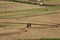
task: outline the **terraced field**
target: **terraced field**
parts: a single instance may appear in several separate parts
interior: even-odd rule
[[[25,39],[34,39],[47,38],[60,38],[60,6],[52,6],[54,7],[50,6],[43,6],[28,4],[20,3],[12,2],[4,1],[0,1],[0,11],[1,9],[0,14],[0,40],[18,40],[22,39],[20,40]],[[26,28],[26,24],[28,23],[31,23],[33,25],[29,28]]]
[[[14,11],[25,10],[32,9],[41,8],[41,7],[37,5],[36,7],[36,5],[28,4],[20,3],[12,2],[4,1],[0,1],[0,12],[9,11]],[[29,9],[29,7],[30,7],[30,8]]]
[[[36,24],[38,24],[38,23],[42,23],[42,24],[45,23],[45,24],[50,24],[51,25],[57,24],[58,26],[57,28],[55,26],[47,26],[47,25],[32,25],[32,27],[31,28],[25,28],[25,27],[24,28],[18,28],[18,29],[17,28],[16,29],[3,29],[3,28],[0,28],[0,32],[1,32],[0,35],[2,37],[0,38],[1,40],[18,40],[18,39],[60,38],[60,35],[59,34],[60,34],[60,31],[59,31],[60,30],[60,25],[59,26],[60,22],[59,22],[60,20],[59,17],[60,17],[60,13],[57,14],[48,14],[48,15],[36,16],[36,17],[31,17],[27,19],[27,18],[22,18],[23,20],[28,20],[31,21],[31,24],[33,21],[35,21]],[[34,20],[37,19],[37,21]],[[34,18],[33,20],[32,18]],[[42,20],[44,18],[44,20]],[[31,18],[32,20],[30,20]],[[41,19],[40,21],[39,19]],[[3,37],[4,39],[2,39]],[[38,18],[35,18],[38,17]],[[48,20],[50,20],[48,21]],[[59,20],[57,21],[57,20]],[[21,27],[23,27],[21,26]],[[1,33],[3,33],[1,34]],[[49,15],[49,16],[48,15]],[[47,17],[48,16],[48,17]],[[17,24],[16,24],[17,25]],[[26,32],[27,31],[27,32]]]

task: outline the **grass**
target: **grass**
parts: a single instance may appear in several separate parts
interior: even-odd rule
[[[15,39],[18,40],[60,40],[60,38],[42,38],[40,39]]]
[[[30,17],[36,15],[36,16],[42,14],[52,13],[52,11],[60,10],[60,6],[59,5],[57,6],[45,6],[44,8],[40,8],[34,9],[24,10],[12,11],[8,11],[0,12],[0,17],[1,19],[8,18],[19,18],[26,17]],[[13,24],[13,25],[8,27],[7,25],[6,29],[8,29],[11,28],[9,29],[20,28],[21,26],[24,27],[26,26],[24,24],[24,26],[20,24]],[[18,19],[15,21],[24,22],[31,22],[33,21],[23,20]]]
[[[35,9],[25,10],[13,11],[0,12],[0,18],[4,19],[5,18],[16,18],[16,17],[19,19],[16,19],[17,23],[19,21],[20,22],[27,23],[34,22],[32,21],[20,19],[19,18],[26,17],[33,16],[34,15],[47,14],[49,12],[55,11],[60,9],[60,7],[48,7],[46,8],[41,8]],[[7,26],[6,25],[5,29],[14,29],[19,28],[23,28],[27,25],[15,24],[11,24],[13,25]],[[47,9],[47,10],[46,11],[46,9]],[[13,20],[14,19],[12,19],[12,20]]]
[[[59,2],[60,0],[47,0],[47,2],[51,1],[52,2]]]
[[[12,11],[8,11],[0,12],[0,17],[1,19],[8,18],[9,19],[10,18],[19,18],[26,17],[30,17],[36,15],[37,16],[43,14],[52,13],[52,11],[60,10],[60,6],[50,7],[52,6],[48,7],[40,8],[34,9],[24,10]],[[19,24],[14,24],[11,26],[9,26],[10,29],[19,28],[22,26],[22,27],[26,27],[20,24],[18,25]],[[33,22],[31,21],[26,20],[18,19],[15,21],[23,22],[24,24],[24,22],[28,23],[29,22]],[[7,27],[6,27],[7,29],[9,28]],[[12,19],[12,20],[13,20],[14,19]]]
[[[42,40],[60,40],[60,38],[41,38],[43,39],[39,39]]]
[[[14,29],[25,28],[26,25],[21,24],[17,24],[13,25],[12,23],[12,25],[4,27],[4,29],[10,29],[10,30]]]
[[[12,11],[8,11],[0,12],[0,17],[1,19],[8,18],[19,18],[26,17],[30,17],[36,15],[36,16],[42,14],[46,14],[50,12],[51,14],[52,12],[53,11],[60,10],[60,5],[56,5],[58,6],[45,6],[44,8],[40,8],[34,9],[24,10]],[[20,28],[21,26],[24,27],[26,27],[20,24],[18,25],[19,24],[15,24],[11,26],[10,27],[9,25],[10,29],[16,28]],[[16,21],[23,22],[33,22],[31,21],[25,20],[21,20],[17,19]],[[51,0],[49,1],[56,2],[60,2],[57,0]],[[47,0],[47,2],[48,2],[48,1]],[[8,30],[8,27],[7,28]]]
[[[25,17],[37,15],[44,14],[48,14],[45,12],[47,12],[51,11],[49,12],[53,11],[60,10],[60,5],[56,5],[58,6],[50,6],[46,7],[46,6],[43,8],[32,9],[28,10],[30,9],[26,10],[22,10],[14,11],[8,11],[0,12],[0,18],[16,18],[21,17],[19,18]],[[59,2],[59,0],[47,0],[47,2],[51,2],[49,1],[54,2]],[[15,1],[25,1],[23,0],[12,0]]]
[[[60,0],[45,0],[47,1],[42,1],[43,3],[46,2],[46,3],[49,2],[56,3],[60,2]],[[19,2],[24,2],[22,3],[26,2],[30,2],[26,0],[12,0],[10,1]],[[33,3],[37,3],[39,2],[35,2]]]
[[[22,10],[14,11],[10,11],[0,12],[0,18],[9,18],[20,17],[31,16],[39,14],[37,15],[42,14],[44,14],[49,11],[53,11],[60,10],[60,6],[55,6],[57,7],[50,7],[40,8],[27,10]]]
[[[12,11],[10,11],[0,12],[0,18],[4,19],[4,18],[14,18],[18,17],[16,18],[21,17],[26,17],[35,15],[46,14],[49,12],[52,13],[52,11],[60,10],[60,6],[59,5],[57,6],[53,6],[52,8],[52,6],[41,8],[36,9],[24,10]],[[7,26],[3,28],[2,26],[2,29],[13,29],[22,28],[26,26],[27,25],[19,24],[9,24],[12,26]],[[23,39],[26,40],[60,40],[59,38],[50,38],[52,39],[48,38],[43,38],[39,39]],[[32,22],[34,21],[30,21],[21,19],[22,20],[18,19],[16,20],[15,21],[24,22]],[[13,39],[16,40],[22,40],[20,39]],[[12,19],[13,22],[14,20]],[[59,2],[57,0],[56,1]],[[54,0],[54,1],[55,1],[55,0]]]

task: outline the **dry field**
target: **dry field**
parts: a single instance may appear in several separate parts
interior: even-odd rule
[[[19,3],[6,1],[0,1],[0,12],[5,11],[12,11],[25,10],[32,9],[41,8],[41,7],[37,5],[38,6],[30,4]]]
[[[48,12],[49,14],[44,14],[44,15],[36,15],[36,16],[24,17],[24,18],[21,18],[21,17],[20,18],[18,17],[18,18],[15,18],[13,19],[11,18],[9,19],[9,18],[6,18],[6,19],[5,18],[3,19],[3,18],[0,18],[0,40],[20,40],[20,39],[22,40],[22,39],[40,39],[40,38],[60,38],[60,12],[54,12],[53,14],[51,11],[48,11],[46,12],[44,11],[44,12],[42,11],[43,13],[45,12],[46,13]],[[7,1],[6,2],[4,1],[4,3],[2,3],[3,1],[0,2],[1,5],[3,5],[4,7],[0,8],[1,12],[3,12],[8,10],[8,11],[16,11],[17,10],[37,9],[37,8],[43,8],[39,6],[36,6],[36,5],[31,5],[31,4],[23,4],[23,3],[12,3],[12,2],[8,2]],[[33,25],[30,28],[26,28],[26,23],[32,23]],[[45,24],[45,25],[41,25],[41,24]],[[32,12],[32,13],[35,13],[35,12]],[[59,27],[56,27],[56,25]],[[27,5],[29,6],[27,7]],[[4,7],[6,7],[6,9]],[[47,7],[44,7],[47,8]],[[58,10],[60,11],[59,9]],[[16,14],[17,12],[15,13]],[[9,3],[7,4],[7,3]],[[55,10],[56,11],[56,9]],[[13,15],[11,14],[11,15]],[[5,15],[4,16],[5,17]],[[8,16],[9,17],[9,15]],[[5,3],[6,3],[6,4]],[[8,6],[7,5],[8,5]],[[7,6],[7,7],[6,6]],[[13,7],[12,6],[13,6]],[[12,8],[11,7],[12,7]],[[24,7],[25,7],[25,8]],[[27,8],[26,7],[27,7]],[[30,8],[31,7],[31,8]],[[23,9],[22,9],[23,8]],[[39,13],[39,12],[38,12]],[[50,12],[51,12],[51,13]],[[5,13],[4,13],[5,14]],[[9,13],[10,14],[10,13]],[[18,15],[17,15],[18,16]],[[0,16],[1,17],[1,16]],[[25,23],[25,24],[24,24]]]
[[[9,29],[1,30],[4,28],[0,28],[1,29],[0,32],[1,33],[3,34],[0,34],[0,40],[12,40],[25,39],[32,39],[36,38],[34,39],[45,38],[60,38],[60,25],[58,25],[57,29],[55,26],[51,26],[41,25],[32,25],[32,27],[30,28],[20,28],[16,29],[18,28],[10,30]],[[60,20],[59,16],[60,18],[60,13],[57,13],[53,14],[49,14],[43,15],[32,17],[27,18],[23,18],[21,19],[25,20],[37,23],[41,23],[50,24],[60,24]],[[21,20],[20,18],[19,20]],[[9,19],[8,18],[8,20],[9,20]],[[13,18],[13,20],[14,20],[14,19]],[[26,33],[26,31],[27,31],[27,32]]]

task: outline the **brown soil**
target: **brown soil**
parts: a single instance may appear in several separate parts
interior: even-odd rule
[[[35,24],[40,24],[41,23],[41,24],[59,24],[57,28],[52,26],[44,26],[44,25],[32,25],[32,27],[31,28],[23,28],[23,29],[20,29],[20,28],[19,29],[13,29],[11,30],[11,29],[0,28],[0,40],[17,40],[17,39],[33,39],[34,38],[34,39],[38,39],[38,38],[60,38],[60,13],[55,13],[56,14],[40,15],[40,16],[28,17],[28,18],[18,18],[18,19],[0,19],[0,22],[27,22],[27,23],[35,23]],[[3,8],[2,9],[0,8],[1,12],[3,10],[3,11],[7,11],[7,10],[9,11],[13,10],[14,12],[15,8],[16,8],[16,11],[18,9],[20,10],[19,8],[20,8],[21,5],[23,6],[23,4],[17,3],[17,4],[13,3],[12,2],[10,3],[10,2],[6,2],[4,1],[3,3],[7,6],[8,5],[8,7],[6,7],[6,9]],[[29,6],[29,7],[25,6],[25,8],[22,7],[21,9],[23,8],[25,10],[26,7],[27,7],[27,9],[29,9],[29,7],[33,7],[31,9],[35,7],[35,5],[34,6]],[[7,24],[0,24],[0,26],[7,26]],[[1,1],[0,4],[2,4],[3,5]],[[28,4],[24,4],[24,5],[28,5]],[[20,6],[16,8],[16,6]],[[8,10],[8,7],[9,7],[9,10]],[[14,7],[12,7],[14,5]],[[11,9],[11,7],[13,8]],[[39,8],[39,5],[38,8]],[[22,20],[25,20],[25,21]],[[9,3],[7,4],[7,3]],[[36,7],[37,8],[37,6]],[[1,34],[2,33],[2,35]],[[5,3],[6,3],[6,4]],[[11,5],[10,5],[11,4]],[[9,26],[8,27],[9,27]]]
[[[37,5],[28,4],[20,3],[13,2],[5,1],[0,1],[0,12],[4,11],[2,12],[7,11],[14,11],[23,10],[34,9],[39,8],[43,8]]]
[[[20,39],[31,39],[36,38],[34,39],[39,38],[60,38],[60,26],[56,27],[58,28],[52,26],[51,28],[51,26],[47,26],[37,25],[32,25],[32,28],[21,29],[23,30],[19,29],[17,30],[17,34],[15,30],[11,32],[15,33],[14,34],[10,33],[12,34],[9,33],[9,35],[4,35],[6,36],[2,35],[4,36],[0,36],[0,39],[3,40],[11,40],[15,39],[13,40]],[[39,23],[52,24],[60,24],[60,13],[57,13],[53,14],[43,15],[32,17],[26,18],[22,18],[23,20],[27,20],[32,22]],[[11,18],[11,20],[12,20],[12,19]],[[5,32],[4,31],[4,33],[5,33]],[[8,32],[7,31],[7,33],[8,33]]]

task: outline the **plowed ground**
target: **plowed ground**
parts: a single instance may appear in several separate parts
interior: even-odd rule
[[[17,22],[21,23],[19,22],[25,23],[29,23],[42,24],[47,24],[52,25],[57,24],[58,27],[57,28],[54,26],[40,25],[33,25],[29,28],[26,28],[26,24],[16,24],[4,23],[0,23],[0,40],[13,40],[26,39],[34,39],[47,38],[60,38],[60,13],[54,13],[50,14],[42,15],[30,17],[22,18],[10,19],[12,18],[8,19],[2,19],[1,17],[0,22],[15,22],[19,23]],[[1,13],[3,11],[11,11],[22,10],[33,9],[38,8],[42,8],[39,6],[34,5],[34,6],[29,4],[25,4],[21,3],[22,4],[18,3],[6,2],[5,1],[3,2],[1,1],[0,4],[1,5],[0,8]],[[2,5],[2,3],[3,3],[3,4]],[[3,6],[3,7],[2,8],[2,6]],[[27,8],[27,6],[28,6],[28,7]]]
[[[58,25],[58,27],[57,28],[52,26],[53,27],[49,26],[37,25],[32,25],[32,27],[30,28],[25,28],[14,30],[13,32],[13,29],[11,33],[11,29],[9,33],[9,31],[6,32],[6,29],[5,32],[3,32],[1,29],[1,33],[2,33],[8,33],[4,35],[4,34],[0,36],[0,40],[11,40],[24,39],[32,39],[36,38],[34,39],[45,38],[60,38],[60,25]],[[53,24],[60,24],[60,13],[54,13],[56,14],[51,14],[38,16],[26,18],[22,18],[22,19],[27,20],[33,22],[34,21],[36,23],[42,23]]]

